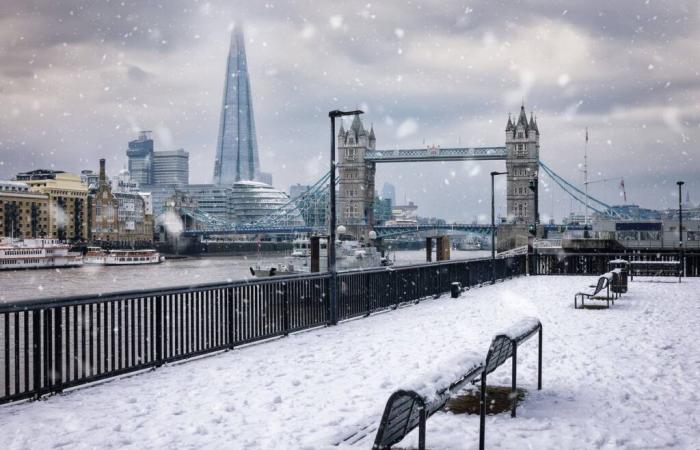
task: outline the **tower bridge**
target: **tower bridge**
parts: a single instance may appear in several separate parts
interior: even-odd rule
[[[375,227],[373,214],[374,208],[376,165],[380,163],[428,162],[451,161],[488,161],[505,160],[507,175],[507,215],[516,234],[527,235],[527,226],[536,223],[538,172],[539,166],[540,134],[536,119],[531,113],[529,120],[523,104],[515,122],[509,115],[505,129],[505,146],[450,148],[433,147],[408,149],[377,149],[373,126],[369,131],[365,129],[359,115],[354,116],[351,126],[346,131],[342,123],[337,136],[339,158],[338,166],[339,176],[338,208],[339,212],[338,223],[345,226],[349,233],[358,238],[367,239],[369,231],[373,229],[383,231],[386,227]]]

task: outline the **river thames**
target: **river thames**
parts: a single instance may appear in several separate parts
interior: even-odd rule
[[[26,270],[0,272],[0,301],[5,303],[19,300],[46,299],[75,295],[100,294],[115,292],[229,281],[250,278],[249,268],[261,260],[256,253],[248,256],[225,256],[166,260],[162,264],[133,266],[112,266],[88,265],[78,268]],[[391,253],[390,259],[395,259],[395,265],[419,264],[425,262],[425,250],[418,251],[399,251]],[[453,260],[478,258],[490,255],[489,251],[466,251],[452,250],[451,255]],[[285,261],[285,254],[263,255],[262,260],[267,263]]]

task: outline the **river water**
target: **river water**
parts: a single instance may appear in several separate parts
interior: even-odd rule
[[[79,268],[0,271],[0,303],[15,301],[112,292],[187,285],[245,279],[250,277],[249,267],[259,261],[258,254],[246,256],[230,256],[193,258],[170,260],[154,265],[128,266],[113,266],[87,265]],[[397,265],[418,264],[425,262],[425,250],[413,251],[396,251],[390,255]],[[471,259],[489,256],[489,251],[466,251],[452,250],[451,255],[452,259]],[[284,262],[285,255],[263,255],[264,262]]]

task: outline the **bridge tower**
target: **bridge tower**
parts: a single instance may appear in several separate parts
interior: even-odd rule
[[[509,222],[527,226],[535,223],[537,204],[536,200],[537,190],[533,191],[530,187],[533,179],[535,184],[531,185],[536,188],[538,181],[539,155],[539,140],[540,136],[537,123],[532,112],[529,121],[523,104],[517,120],[514,124],[509,116],[506,128],[506,142],[507,156],[506,160],[507,176],[507,214]]]
[[[376,140],[373,127],[368,132],[364,127],[359,115],[355,115],[350,128],[346,131],[341,123],[337,138],[339,181],[338,210],[338,224],[346,227],[348,233],[359,239],[368,239],[367,235],[374,225],[374,216],[373,212],[375,191],[375,177],[376,167],[375,163],[364,159],[366,150],[375,150]]]

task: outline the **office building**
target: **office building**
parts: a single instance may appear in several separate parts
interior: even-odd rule
[[[217,143],[214,173],[214,184],[224,184],[229,185],[242,180],[259,180],[260,170],[252,101],[251,89],[247,66],[244,35],[240,26],[236,26],[232,33],[225,76],[223,101],[220,119],[220,125]]]
[[[388,199],[390,202],[390,206],[393,207],[396,203],[396,190],[394,184],[384,182],[381,193],[380,198],[384,199]]]
[[[136,140],[129,142],[127,151],[128,161],[128,169],[133,180],[141,185],[147,185],[152,183],[152,161],[154,150],[153,140],[151,139],[149,131],[142,131]]]
[[[159,185],[186,185],[189,180],[189,153],[181,149],[171,151],[160,151],[152,153],[152,184]]]

